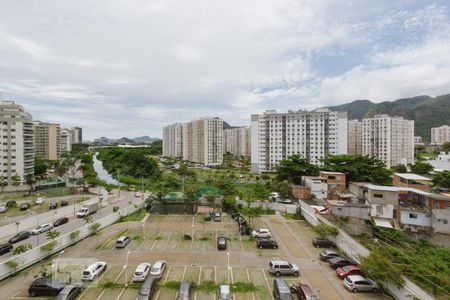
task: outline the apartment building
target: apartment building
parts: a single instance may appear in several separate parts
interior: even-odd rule
[[[443,126],[431,128],[431,144],[440,145],[447,142],[450,142],[450,126],[448,125],[443,125]]]
[[[61,132],[60,136],[60,140],[61,146],[60,145],[61,150],[61,154],[70,153],[72,150],[72,135],[69,129],[62,129]]]
[[[277,164],[282,160],[294,154],[298,154],[306,158],[312,163],[319,165],[321,163],[320,159],[330,154],[347,154],[347,133],[348,121],[346,112],[334,112],[324,108],[311,111],[290,111],[286,113],[279,113],[275,110],[269,110],[261,114],[255,114],[251,116],[251,169],[253,173],[270,172],[275,171]]]
[[[362,136],[362,154],[376,157],[384,162],[387,168],[401,164],[405,165],[414,163],[414,121],[410,120],[406,120],[401,117],[391,117],[387,115],[376,115],[375,117],[363,119]]]
[[[37,121],[34,122],[35,140],[35,156],[45,160],[59,160],[61,155],[61,129],[59,124],[46,123]]]
[[[71,144],[81,144],[83,143],[82,134],[82,128],[80,127],[73,127],[67,130],[70,132],[71,138]]]
[[[356,119],[353,119],[348,121],[348,148],[347,153],[351,155],[362,155],[362,122]]]
[[[179,123],[174,123],[176,124],[171,124],[163,128],[163,156],[168,157],[183,157],[183,124]]]
[[[13,177],[19,176],[22,182],[26,180],[27,176],[34,174],[34,133],[33,122],[31,114],[27,113],[22,105],[17,104],[12,101],[2,101],[0,105],[0,176],[4,178],[11,186]]]
[[[183,150],[183,160],[199,163],[208,166],[212,166],[221,165],[223,161],[223,120],[215,117],[206,117],[183,124],[182,140]]]
[[[240,127],[236,128],[224,129],[224,153],[229,153],[233,155],[238,157],[242,156],[246,157],[250,157],[251,153],[250,143],[251,143],[250,131],[250,127]]]

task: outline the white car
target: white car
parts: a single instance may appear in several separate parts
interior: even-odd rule
[[[255,238],[270,238],[271,236],[271,234],[269,230],[267,229],[257,229],[253,231],[252,232],[252,236]]]
[[[44,203],[44,199],[42,198],[37,198],[35,201],[36,204],[40,204]]]
[[[31,230],[31,232],[33,235],[37,235],[42,233],[53,229],[54,227],[55,226],[51,223],[45,223],[47,224],[43,224],[36,227],[35,229]]]
[[[232,300],[231,290],[229,285],[220,285],[219,288],[218,293],[218,297],[216,297],[220,300]]]
[[[156,261],[153,266],[150,273],[151,276],[159,278],[162,277],[163,273],[165,272],[166,266],[167,265],[166,261],[159,260],[161,261]]]
[[[0,213],[3,213],[7,211],[8,209],[8,207],[4,205],[0,206]]]
[[[103,271],[105,271],[107,264],[106,262],[97,262],[93,264],[92,264],[85,269],[82,274],[82,280],[92,281],[98,277]]]
[[[135,192],[135,197],[139,198],[140,196],[141,198],[142,193],[140,192]]]
[[[141,263],[136,269],[133,276],[133,281],[136,282],[141,282],[145,280],[151,268],[151,264],[149,263]]]

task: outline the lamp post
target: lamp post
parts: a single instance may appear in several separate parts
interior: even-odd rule
[[[143,233],[143,237],[144,241],[146,240],[145,225],[145,221],[142,222]]]
[[[126,255],[126,260],[124,268],[125,270],[125,287],[129,286],[128,285],[128,276],[127,267],[128,261],[128,257],[130,253],[130,251],[128,251]]]
[[[56,261],[56,266],[55,279],[57,279],[57,275],[59,271],[59,261],[61,256],[64,252],[64,250],[60,252]]]
[[[120,170],[118,170],[118,176],[117,180],[118,184],[118,198],[120,198]]]

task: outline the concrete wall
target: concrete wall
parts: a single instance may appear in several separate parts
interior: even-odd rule
[[[435,233],[439,233],[450,234],[450,209],[433,209],[433,216],[432,223],[433,229]],[[444,223],[447,222],[447,224]]]
[[[406,210],[401,210],[400,215],[400,221],[402,224],[411,225],[422,226],[427,227],[431,227],[431,217],[426,214],[427,213],[414,211]],[[414,214],[418,218],[414,218],[409,215]]]
[[[365,196],[365,200],[366,200],[372,204],[387,204],[398,205],[398,191],[391,191],[377,190],[369,189]],[[375,195],[382,195],[382,197],[375,197]]]
[[[383,218],[392,219],[394,218],[394,205],[386,204],[388,205],[378,204],[372,204],[371,206],[370,213],[371,217]]]
[[[335,216],[343,216],[356,218],[361,219],[368,220],[370,219],[369,212],[369,207],[346,206],[343,205],[332,205],[331,208],[331,214]]]

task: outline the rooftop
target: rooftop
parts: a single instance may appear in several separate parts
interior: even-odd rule
[[[403,178],[409,180],[418,180],[431,181],[431,179],[423,176],[412,173],[395,173],[393,174],[401,178]]]
[[[341,172],[325,171],[321,171],[319,172],[323,174],[336,175],[345,175],[345,174]]]

